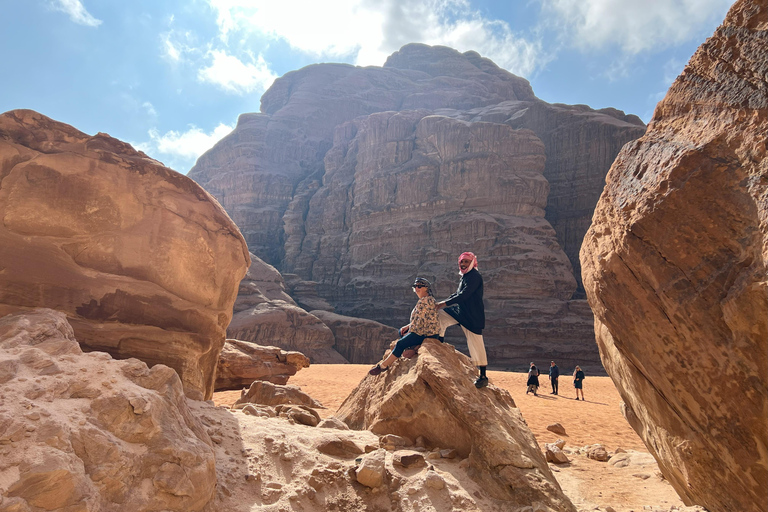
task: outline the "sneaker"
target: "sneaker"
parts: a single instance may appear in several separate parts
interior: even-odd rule
[[[371,375],[375,376],[380,374],[385,371],[388,371],[389,367],[385,367],[383,368],[378,364],[372,368],[368,373]]]
[[[474,382],[475,387],[479,389],[487,386],[488,384],[488,378],[486,377],[478,377]]]

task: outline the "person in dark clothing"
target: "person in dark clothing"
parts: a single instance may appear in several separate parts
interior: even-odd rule
[[[488,379],[486,375],[487,361],[482,332],[485,327],[485,319],[483,299],[483,279],[477,269],[477,258],[472,252],[465,252],[460,255],[458,262],[461,278],[457,291],[445,300],[437,303],[441,340],[448,326],[457,324],[461,326],[466,337],[471,359],[475,365],[479,367],[480,374],[474,383],[477,388],[487,387]]]
[[[559,369],[555,362],[551,360],[549,371],[549,376],[552,390],[550,394],[558,395],[558,387]]]
[[[576,400],[579,400],[579,392],[581,392],[581,400],[584,401],[583,388],[583,382],[585,375],[581,368],[577,365],[574,372],[573,377],[574,381],[573,381],[576,392]]]
[[[540,373],[534,363],[535,362],[531,362],[528,374],[527,386],[528,386],[526,393],[533,392],[534,396],[537,396],[537,391],[539,386],[539,382],[538,378]]]

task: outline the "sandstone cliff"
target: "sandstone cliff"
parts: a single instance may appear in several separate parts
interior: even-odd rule
[[[217,202],[196,183],[103,133],[92,137],[32,111],[18,110],[0,115],[0,285],[0,315],[37,307],[48,307],[65,313],[84,349],[105,351],[118,358],[136,357],[151,365],[162,363],[176,369],[187,392],[200,398],[212,396],[215,369],[231,316],[238,283],[250,264],[246,245],[237,228]]]
[[[662,471],[686,503],[700,504],[711,511],[765,511],[768,482],[768,204],[768,59],[768,7],[764,1],[738,0],[714,35],[699,48],[658,107],[644,137],[624,148],[613,165],[581,253],[587,295],[596,317],[595,326],[604,364],[625,401],[625,415],[657,459]]]
[[[189,175],[217,197],[240,227],[252,251],[280,269],[316,283],[317,293],[343,315],[362,316],[396,326],[406,323],[413,300],[407,285],[418,272],[437,280],[439,293],[447,295],[456,287],[455,257],[468,248],[479,254],[486,284],[490,324],[484,335],[496,367],[525,367],[532,358],[555,357],[562,366],[580,365],[600,369],[589,308],[580,298],[577,252],[609,165],[621,145],[645,132],[639,119],[613,110],[595,111],[583,106],[551,105],[536,99],[527,81],[507,72],[473,52],[462,54],[448,48],[409,44],[391,56],[382,68],[327,64],[310,66],[280,77],[262,99],[262,114],[242,114],[236,130],[199,159]],[[548,202],[551,186],[556,193]]]

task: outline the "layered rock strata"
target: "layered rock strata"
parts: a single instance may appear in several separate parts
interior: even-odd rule
[[[64,314],[50,309],[35,309],[25,313],[12,314],[0,319],[0,387],[0,509],[7,511],[55,510],[92,512],[113,510],[150,511],[207,511],[216,493],[216,462],[211,440],[195,414],[190,410],[178,374],[160,363],[149,369],[146,364],[136,359],[117,361],[104,352],[83,353]]]
[[[532,358],[553,357],[564,366],[580,365],[599,371],[599,357],[594,347],[591,314],[580,293],[576,253],[611,161],[622,144],[645,132],[639,119],[613,110],[595,111],[583,106],[552,105],[536,99],[527,81],[510,74],[473,52],[461,54],[448,48],[409,44],[391,56],[383,68],[322,64],[286,74],[262,97],[262,114],[242,114],[235,130],[202,157],[188,174],[217,196],[241,228],[253,252],[279,268],[309,282],[340,314],[367,317],[396,327],[406,322],[413,301],[407,288],[417,271],[437,280],[440,294],[451,293],[456,285],[454,258],[468,248],[479,254],[487,276],[491,324],[485,334],[496,367],[526,367]],[[550,182],[557,192],[548,204]]]
[[[291,351],[285,351],[277,347],[256,345],[256,344],[239,340],[227,340],[221,353],[217,367],[215,386],[216,391],[248,388],[255,380],[265,380],[275,384],[286,384],[289,378],[297,373],[300,369],[309,367],[309,358],[299,352]]]
[[[475,372],[470,360],[450,345],[427,338],[415,360],[398,360],[388,372],[375,376],[367,376],[341,405],[336,416],[354,429],[367,429],[379,435],[393,434],[410,439],[421,437],[425,449],[437,447],[454,449],[459,457],[468,459],[468,474],[494,498],[505,501],[508,507],[532,507],[550,511],[576,511],[574,507],[562,492],[533,436],[508,392],[491,385],[481,390],[476,389],[472,383]]]
[[[218,203],[192,180],[165,167],[122,142],[101,133],[91,137],[67,125],[26,109],[0,115],[0,278],[0,315],[43,306],[65,312],[83,349],[105,351],[117,358],[135,357],[151,365],[163,363],[177,370],[190,396],[209,398],[212,394],[215,370],[240,280],[249,265],[248,250],[240,232]]]
[[[765,511],[768,482],[768,260],[768,84],[768,6],[761,1],[739,0],[734,4],[721,27],[699,48],[658,107],[644,137],[624,148],[613,165],[581,253],[587,297],[595,313],[595,327],[604,365],[625,401],[625,415],[658,461],[661,470],[687,504],[699,504],[711,511]]]

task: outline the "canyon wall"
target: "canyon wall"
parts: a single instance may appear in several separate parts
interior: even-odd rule
[[[740,0],[734,4],[721,27],[698,50],[657,107],[646,136],[624,147],[613,165],[581,252],[587,296],[595,315],[595,329],[604,364],[625,402],[624,414],[658,461],[662,472],[687,504],[700,504],[711,512],[734,511],[765,512],[768,482],[768,217],[768,7],[764,1]]]
[[[326,64],[309,66],[281,77],[263,96],[261,114],[242,114],[235,130],[199,159],[189,175],[218,198],[242,231],[252,251],[282,271],[313,282],[313,288],[341,314],[365,317],[396,326],[406,323],[414,300],[409,284],[418,273],[435,281],[438,294],[445,297],[457,287],[456,256],[466,249],[477,253],[485,280],[489,324],[484,334],[492,367],[525,368],[532,359],[556,358],[561,366],[602,370],[594,341],[591,313],[581,291],[577,253],[610,162],[623,144],[642,135],[645,126],[636,118],[613,110],[597,111],[581,106],[552,105],[537,99],[526,80],[508,73],[472,51],[462,54],[449,48],[411,44],[392,55],[382,68]],[[462,345],[461,334],[451,340]]]

